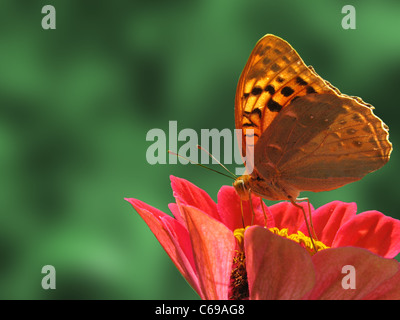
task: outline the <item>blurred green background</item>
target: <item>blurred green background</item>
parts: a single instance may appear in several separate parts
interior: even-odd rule
[[[191,165],[148,165],[145,152],[152,142],[146,141],[146,133],[154,127],[168,131],[168,120],[178,120],[178,130],[193,128],[199,133],[201,128],[234,129],[234,97],[238,78],[256,41],[268,32],[286,39],[308,64],[312,64],[318,73],[345,93],[359,96],[376,107],[376,113],[389,127],[394,150],[390,162],[383,168],[360,181],[331,192],[307,194],[315,208],[332,200],[356,201],[359,212],[374,209],[400,219],[398,178],[400,171],[397,147],[400,136],[398,98],[400,66],[400,1],[355,1],[357,30],[344,30],[341,26],[343,1],[292,0],[276,1],[205,0],[199,1],[37,1],[1,0],[0,5],[0,168],[1,172],[0,261],[0,299],[59,299],[63,298],[114,299],[192,299],[198,297],[181,276],[145,224],[123,197],[135,197],[166,212],[168,203],[173,202],[169,179],[170,174],[188,179],[208,192],[215,200],[218,189],[231,180]],[[41,268],[49,263],[57,270],[57,290],[43,290]],[[56,9],[56,30],[43,30],[41,7],[51,3]]]

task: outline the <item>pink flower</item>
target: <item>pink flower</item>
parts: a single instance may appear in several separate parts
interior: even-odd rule
[[[257,197],[252,197],[254,218],[248,201],[243,201],[243,217],[240,201],[233,187],[223,186],[219,191],[217,205],[206,192],[185,180],[171,176],[172,187],[176,203],[168,205],[174,217],[166,214],[137,199],[127,199],[146,222],[180,272],[202,299],[387,299],[400,299],[400,274],[399,263],[392,258],[400,252],[400,221],[386,216],[376,211],[369,211],[356,215],[356,204],[334,201],[312,211],[314,230],[319,241],[314,241],[320,250],[314,255],[301,211],[288,202],[282,202],[268,207]],[[345,281],[350,281],[356,289],[349,288]],[[266,227],[263,210],[262,205],[267,217]],[[302,205],[308,210],[307,204]]]

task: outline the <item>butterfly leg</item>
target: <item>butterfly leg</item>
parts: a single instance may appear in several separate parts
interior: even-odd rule
[[[255,212],[254,212],[252,200],[251,193],[251,189],[249,189],[249,200],[250,208],[252,215],[251,225],[255,224],[254,223]]]
[[[309,217],[310,225],[312,233],[313,238],[318,241],[318,237],[316,235],[315,230],[313,224],[311,210],[311,205],[309,199],[306,197],[302,198],[298,198],[294,201],[298,202],[307,201]]]
[[[245,228],[244,216],[243,209],[243,203],[241,197],[240,199],[240,204],[241,212],[241,216],[243,228]]]
[[[264,216],[265,228],[267,228],[267,216],[265,211],[264,204],[261,196],[260,198],[260,204],[262,208],[263,214]]]
[[[249,203],[250,209],[252,216],[251,225],[253,225],[254,221],[255,212],[254,211],[252,200],[251,194],[251,190],[249,190]],[[241,216],[243,228],[247,227],[245,225],[244,213],[243,206],[243,201],[240,197],[240,200]]]
[[[254,223],[255,213],[251,195],[251,189],[249,189],[249,202],[250,210],[252,215],[251,224],[249,225],[253,225]],[[263,212],[264,216],[265,223],[265,227],[267,227],[267,217],[262,199],[262,197],[260,197],[260,204],[262,207]],[[242,219],[242,224],[244,228],[245,226],[243,209],[243,206],[242,199],[240,199],[240,203]]]
[[[303,212],[303,215],[305,220],[308,233],[309,236],[313,247],[316,254],[318,250],[315,245],[313,238],[313,234],[311,231],[310,226],[308,222],[307,216],[303,207],[296,203],[299,199],[294,200],[291,198],[289,198],[289,199],[292,204],[293,205],[298,208]],[[312,224],[311,213],[311,208],[309,204],[309,209],[310,221]],[[314,233],[315,235],[315,232]]]

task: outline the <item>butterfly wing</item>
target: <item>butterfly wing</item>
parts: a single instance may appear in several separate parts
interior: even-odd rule
[[[271,124],[280,111],[289,105],[293,98],[313,93],[333,93],[337,90],[316,74],[312,67],[307,67],[297,53],[287,42],[280,38],[269,34],[259,40],[252,52],[238,82],[235,101],[235,123],[237,129],[241,129],[242,153],[244,158],[249,152],[254,154],[254,146],[263,133]],[[252,138],[254,133],[254,144],[247,144],[247,152],[246,149],[246,136]]]
[[[389,159],[392,147],[388,139],[388,130],[386,125],[377,117],[373,114],[372,107],[363,103],[361,99],[357,99],[343,95],[331,94],[311,94],[295,99],[279,113],[273,122],[260,138],[255,148],[255,167],[266,179],[275,177],[282,186],[286,185],[301,191],[325,191],[337,188],[351,182],[359,180],[365,175],[382,167]]]

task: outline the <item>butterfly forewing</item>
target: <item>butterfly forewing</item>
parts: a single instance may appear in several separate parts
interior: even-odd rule
[[[260,136],[268,127],[280,111],[285,107],[296,97],[316,92],[321,93],[334,92],[335,88],[332,87],[316,74],[312,68],[305,65],[303,61],[297,53],[287,42],[280,38],[273,35],[266,35],[258,42],[250,56],[240,78],[236,92],[235,107],[235,120],[237,129],[242,129],[242,152],[244,157],[246,154],[246,132],[250,129],[254,130],[251,134],[252,137],[254,131],[254,143],[256,143]],[[252,148],[247,145],[247,152],[254,152]]]

